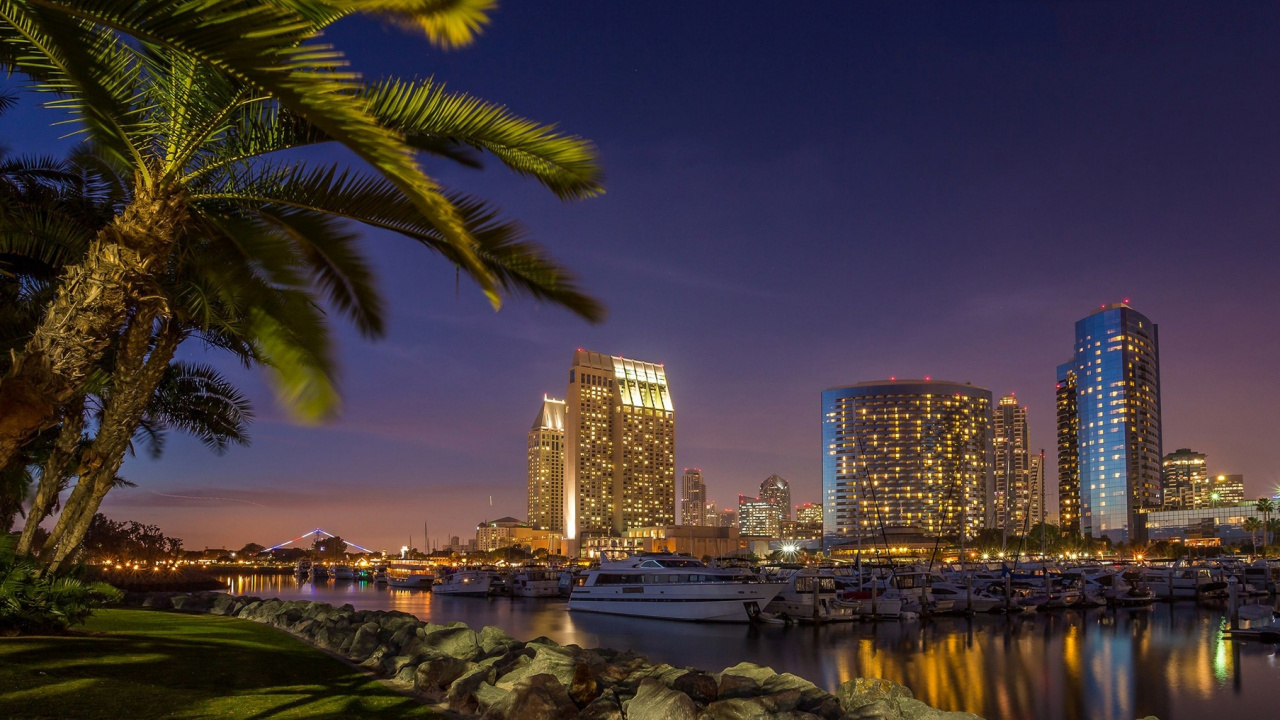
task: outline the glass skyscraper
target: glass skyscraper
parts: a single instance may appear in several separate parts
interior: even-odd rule
[[[1077,508],[1080,534],[1097,538],[1109,537],[1116,542],[1127,541],[1136,525],[1134,518],[1139,509],[1161,506],[1161,438],[1158,327],[1124,302],[1105,306],[1075,324],[1074,356],[1058,368],[1059,456],[1068,455],[1072,477],[1063,476],[1060,468],[1060,499],[1064,529]]]
[[[969,537],[991,524],[993,503],[992,398],[990,391],[970,384],[925,380],[880,381],[829,389],[822,393],[823,427],[823,505],[824,543],[841,543],[878,534],[882,528],[912,528],[926,534],[958,535],[962,527]]]

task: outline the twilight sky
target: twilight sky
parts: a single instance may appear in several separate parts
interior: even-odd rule
[[[371,547],[421,546],[424,520],[436,540],[471,535],[480,520],[525,513],[525,437],[545,392],[563,398],[573,349],[580,347],[666,364],[677,414],[677,468],[700,466],[714,500],[730,504],[775,471],[791,481],[795,503],[820,497],[820,390],[890,376],[973,381],[998,395],[1012,391],[1029,406],[1033,441],[1054,456],[1053,369],[1070,355],[1074,320],[1123,297],[1161,326],[1164,447],[1206,451],[1211,472],[1244,472],[1247,493],[1256,497],[1280,483],[1276,432],[1280,393],[1267,374],[1276,368],[1280,210],[1280,5],[1201,3],[795,3],[786,7],[725,1],[658,5],[508,1],[475,48],[443,54],[414,37],[357,18],[336,27],[331,36],[365,74],[427,75],[597,141],[607,172],[607,196],[571,205],[493,165],[483,173],[430,166],[448,184],[488,197],[528,225],[611,309],[607,323],[591,327],[564,312],[516,300],[495,315],[473,286],[455,292],[453,268],[400,238],[370,233],[367,240],[391,308],[388,338],[374,345],[341,328],[345,412],[326,427],[298,427],[281,414],[261,378],[212,355],[257,401],[253,445],[217,457],[176,436],[163,460],[130,459],[121,473],[139,487],[114,492],[103,508],[111,517],[156,523],[192,548],[281,542],[318,526]],[[27,106],[0,119],[0,140],[16,153],[66,149],[44,111]]]

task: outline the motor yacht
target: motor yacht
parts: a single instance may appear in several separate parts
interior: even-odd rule
[[[341,582],[352,581],[355,577],[355,571],[348,565],[340,564],[334,566],[332,570],[332,575],[335,580]]]
[[[437,595],[479,596],[484,597],[490,595],[498,578],[496,572],[481,570],[462,570],[443,576],[432,589]]]
[[[859,616],[851,605],[838,602],[842,588],[835,576],[803,571],[791,574],[782,590],[764,609],[768,613],[801,622],[836,622],[857,620]]]
[[[753,576],[726,568],[712,568],[693,558],[673,555],[643,555],[601,564],[600,568],[586,571],[572,589],[568,606],[569,610],[648,618],[691,621],[746,622],[757,616],[787,585],[782,582],[764,582]]]
[[[552,597],[560,595],[560,587],[559,572],[553,570],[532,568],[515,572],[508,581],[508,586],[513,597]]]
[[[389,587],[403,589],[434,590],[433,584],[435,579],[430,567],[422,564],[400,563],[393,563],[385,569],[385,579]]]

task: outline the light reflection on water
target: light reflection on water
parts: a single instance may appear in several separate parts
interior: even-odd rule
[[[821,628],[678,623],[567,612],[564,601],[502,598],[484,599],[438,596],[428,592],[392,589],[359,582],[301,584],[292,577],[243,575],[225,578],[237,594],[322,601],[337,605],[349,603],[360,609],[400,610],[437,623],[461,620],[474,627],[496,625],[522,640],[544,635],[561,643],[637,650],[657,662],[715,670],[746,660],[797,674],[830,689],[855,676],[879,676],[909,686],[919,698],[941,709],[969,711],[991,720],[1131,720],[1153,714],[1162,720],[1194,720],[1225,712],[1266,719],[1280,715],[1280,662],[1276,646],[1225,641],[1220,633],[1226,622],[1222,610],[1181,603],[1144,610],[1097,609],[1010,617],[938,618],[929,621],[834,625]]]

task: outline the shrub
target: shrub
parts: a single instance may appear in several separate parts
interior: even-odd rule
[[[73,625],[83,623],[95,609],[106,603],[119,601],[123,596],[120,591],[104,583],[82,581],[74,571],[49,573],[34,557],[15,555],[17,535],[0,535],[0,635],[60,632]]]

